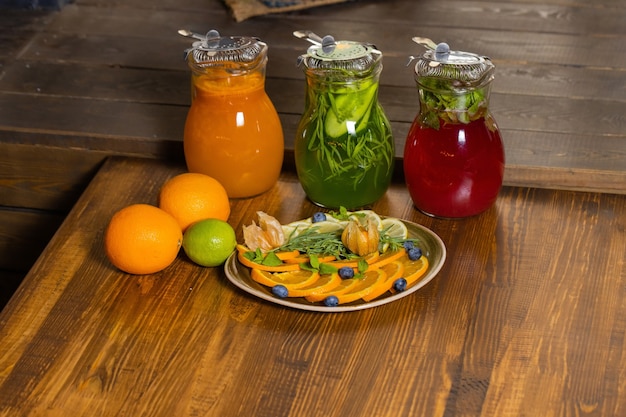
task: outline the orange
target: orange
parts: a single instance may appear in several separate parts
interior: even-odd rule
[[[313,302],[322,301],[327,297],[332,295],[337,296],[340,304],[352,302],[364,297],[372,292],[386,280],[387,276],[383,269],[368,270],[362,276],[343,280],[336,287],[324,292],[316,292],[305,297],[308,301]]]
[[[219,181],[209,176],[198,173],[184,173],[171,178],[164,183],[159,193],[159,207],[173,216],[178,222],[183,232],[192,224],[198,221],[211,218],[227,221],[230,215],[230,202],[226,190]]]
[[[242,244],[237,244],[236,247],[237,252],[243,255],[244,253],[252,251],[251,249],[250,249],[246,246]],[[298,253],[299,255],[299,252]]]
[[[310,261],[310,256],[306,254],[299,254],[295,257],[283,258],[279,257],[281,252],[278,252],[279,259],[281,259],[286,263],[292,263],[301,264],[303,263],[308,264]],[[317,257],[320,263],[325,263],[333,261],[337,258],[332,255],[322,255]]]
[[[317,292],[305,296],[306,300],[310,302],[316,302],[323,301],[327,297],[331,295],[337,296],[344,293],[349,291],[353,288],[359,283],[358,279],[353,278],[351,279],[344,279],[339,282],[337,286],[325,291]]]
[[[429,265],[428,260],[424,255],[415,261],[412,261],[407,258],[404,261],[404,270],[403,275],[407,282],[407,287],[416,282],[427,270]]]
[[[369,266],[374,263],[380,258],[380,253],[377,251],[367,255],[349,260],[339,260],[324,262],[335,267],[339,268],[347,266],[348,267],[357,268],[360,261],[365,260]]]
[[[251,278],[255,281],[267,286],[272,287],[276,285],[283,285],[289,290],[305,287],[310,285],[317,281],[320,276],[318,272],[302,270],[273,273],[255,268],[251,272]]]
[[[385,293],[391,289],[396,279],[400,278],[404,271],[404,265],[400,260],[395,260],[390,263],[385,264],[380,268],[386,275],[386,279],[379,284],[374,287],[370,293],[362,297],[364,301],[368,302],[373,300],[377,298]]]
[[[377,269],[382,267],[407,255],[405,249],[400,249],[395,251],[388,251],[380,255],[379,257],[375,262],[371,263],[368,269]]]
[[[385,272],[381,269],[377,269],[375,270],[369,270],[365,272],[363,277],[358,279],[358,283],[347,292],[337,295],[337,296],[340,305],[358,300],[370,294],[375,288],[386,280],[387,276]]]
[[[282,260],[285,261],[298,257],[301,253],[297,250],[292,250],[294,251],[280,252],[276,252],[277,257]]]
[[[157,272],[169,266],[175,259],[181,246],[183,237],[181,229],[176,219],[166,212],[154,206],[143,204],[135,204],[126,207],[115,213],[111,219],[105,233],[105,252],[111,263],[122,271],[132,274],[149,274]]]
[[[301,288],[295,289],[289,289],[288,292],[289,297],[302,297],[313,296],[331,291],[332,289],[336,288],[341,284],[342,280],[337,272],[330,274],[326,274],[320,275],[316,281],[310,285]]]
[[[256,269],[271,272],[275,272],[300,271],[300,265],[295,263],[290,264],[284,263],[277,265],[273,266],[256,263],[250,260],[243,255],[247,252],[244,252],[238,247],[242,245],[238,245],[237,250],[237,254],[239,262],[243,264],[243,265],[252,269]]]

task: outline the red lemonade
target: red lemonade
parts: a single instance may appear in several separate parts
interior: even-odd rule
[[[427,214],[440,217],[463,217],[477,214],[487,209],[495,202],[502,183],[505,163],[504,149],[498,129],[490,115],[479,118],[468,123],[446,123],[442,120],[438,129],[419,124],[419,115],[409,131],[404,152],[404,170],[408,189],[417,208]]]
[[[430,39],[414,37],[415,42],[425,47],[426,51],[418,57],[414,68],[420,103],[419,112],[408,133],[404,151],[404,173],[408,189],[416,207],[426,214],[438,217],[453,218],[472,216],[487,210],[496,200],[503,180],[505,161],[504,149],[498,128],[489,111],[489,95],[495,67],[488,57],[472,53],[453,50],[444,42],[436,44]]]

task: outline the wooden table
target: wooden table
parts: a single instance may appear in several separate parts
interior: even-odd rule
[[[0,416],[309,416],[626,416],[626,195],[504,187],[495,207],[480,216],[456,221],[428,218],[414,209],[403,184],[395,184],[373,208],[379,213],[420,223],[436,232],[447,245],[448,259],[437,277],[419,292],[377,308],[345,313],[315,313],[286,308],[256,298],[231,285],[220,268],[202,268],[191,264],[182,253],[172,266],[155,275],[131,277],[110,266],[102,250],[103,232],[112,213],[131,203],[156,203],[157,192],[163,181],[185,168],[151,160],[111,158],[101,169],[0,316]],[[272,190],[257,198],[233,201],[230,222],[241,238],[241,225],[250,223],[258,209],[267,211],[284,223],[308,216],[318,209],[307,201],[295,176],[286,172]]]

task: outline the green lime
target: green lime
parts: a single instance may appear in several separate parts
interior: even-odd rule
[[[205,219],[192,224],[185,232],[183,238],[183,248],[187,256],[194,262],[202,266],[211,267],[222,265],[233,251],[236,245],[236,238],[234,230],[227,222],[217,219]]]

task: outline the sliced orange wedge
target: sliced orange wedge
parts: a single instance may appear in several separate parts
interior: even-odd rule
[[[297,257],[301,255],[299,251],[297,250],[294,250],[290,251],[280,251],[274,252],[279,259],[284,260],[291,259]],[[236,248],[239,254],[243,254],[249,252],[255,252],[243,244],[238,244],[237,243]]]
[[[404,272],[404,264],[399,260],[395,260],[391,262],[384,265],[380,268],[386,275],[386,279],[379,284],[374,286],[374,287],[370,293],[362,297],[364,301],[368,302],[382,295],[391,289],[395,280],[401,277]]]
[[[370,254],[357,258],[349,260],[340,260],[329,262],[325,262],[337,268],[345,267],[345,266],[354,268],[356,269],[360,261],[364,260],[370,265],[378,260],[381,254],[377,251]]]
[[[313,283],[307,286],[295,289],[288,289],[288,297],[309,297],[324,293],[331,291],[341,285],[342,280],[336,272],[331,274],[326,274],[320,275],[318,279]]]
[[[251,249],[250,249],[246,246],[242,244],[237,244],[236,247],[236,249],[240,254],[252,251]]]
[[[407,288],[418,282],[428,269],[428,259],[424,256],[414,262],[409,259],[404,249],[382,253],[376,252],[357,259],[337,261],[334,256],[319,256],[320,262],[338,268],[348,266],[357,270],[360,261],[365,260],[369,266],[362,276],[350,279],[341,279],[338,273],[320,275],[319,272],[301,269],[301,264],[310,262],[310,257],[296,250],[285,252],[276,252],[277,257],[281,260],[281,264],[272,266],[254,263],[243,255],[251,250],[244,245],[238,244],[237,248],[239,261],[251,269],[251,277],[254,281],[271,288],[281,284],[286,288],[289,297],[304,297],[310,302],[319,302],[324,300],[329,296],[336,296],[340,305],[361,299],[366,302],[370,302],[389,291],[394,292],[393,285],[398,278],[403,277],[407,282]]]
[[[376,287],[385,281],[387,276],[385,272],[381,269],[374,270],[369,270],[364,273],[362,278],[354,278],[358,283],[348,291],[342,294],[336,295],[340,304],[349,303],[360,299],[366,296],[376,289]]]
[[[322,301],[327,297],[331,295],[339,295],[351,290],[359,283],[359,280],[354,278],[350,279],[341,279],[340,277],[341,282],[335,287],[327,291],[311,294],[304,297],[310,302],[318,302]]]
[[[280,258],[286,263],[295,263],[299,264],[303,263],[308,264],[310,260],[309,255],[301,254],[298,251],[298,256],[293,257],[289,258]],[[333,261],[337,258],[332,255],[326,255],[324,256],[318,256],[319,262],[324,263]]]
[[[284,262],[278,265],[273,265],[273,266],[256,263],[250,260],[243,255],[246,252],[238,251],[238,260],[244,265],[252,269],[257,269],[266,271],[271,272],[276,272],[299,271],[301,267],[296,263],[290,264],[284,263]]]
[[[273,287],[276,285],[282,285],[286,287],[288,291],[294,290],[308,286],[312,284],[318,280],[320,276],[318,272],[301,270],[274,273],[256,268],[251,270],[251,278],[255,281],[261,284],[269,287]]]
[[[292,250],[294,251],[290,251],[280,252],[281,251],[275,252],[275,253],[278,258],[283,261],[287,262],[300,256],[301,255],[299,251],[297,250]]]
[[[406,250],[403,248],[395,251],[391,251],[391,250],[379,255],[378,259],[374,262],[369,265],[369,269],[375,269],[380,268],[392,262],[401,258],[406,255]]]
[[[427,270],[429,265],[428,260],[425,256],[421,256],[418,260],[412,261],[407,258],[403,261],[404,267],[403,277],[407,280],[407,288],[412,284],[418,281],[420,277],[424,275]]]

